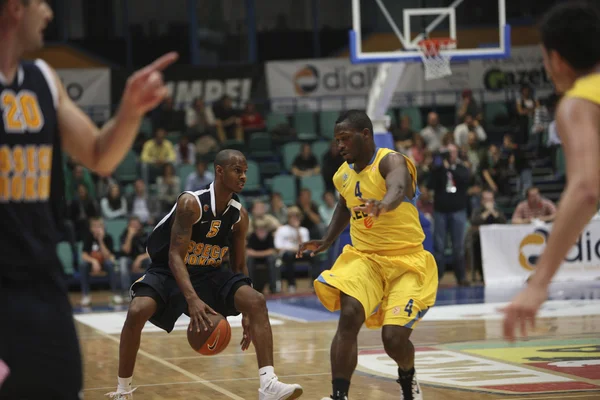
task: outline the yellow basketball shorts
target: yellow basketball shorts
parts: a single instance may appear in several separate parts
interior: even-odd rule
[[[321,273],[314,283],[316,294],[323,305],[332,312],[340,309],[340,291],[356,299],[364,306],[366,326],[374,330],[385,325],[396,325],[413,329],[435,302],[438,285],[438,271],[433,255],[424,249],[404,255],[387,256],[362,252],[347,244],[332,268]]]

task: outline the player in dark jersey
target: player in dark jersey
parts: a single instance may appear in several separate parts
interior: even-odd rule
[[[55,251],[61,228],[61,209],[64,204],[62,165],[62,149],[66,150],[86,167],[102,175],[110,174],[129,150],[139,130],[142,116],[160,103],[167,93],[159,71],[176,60],[176,54],[168,54],[129,78],[117,115],[99,131],[90,120],[70,99],[56,73],[44,61],[20,62],[24,53],[40,49],[43,45],[43,31],[54,15],[44,0],[0,0],[0,300],[0,399],[55,399],[74,400],[80,398],[82,385],[81,357],[66,286],[62,277],[62,267]]]
[[[246,179],[247,163],[243,153],[233,150],[224,150],[217,154],[215,161],[215,181],[205,189],[194,192],[183,192],[169,214],[156,225],[148,240],[147,249],[151,259],[151,265],[144,276],[133,284],[131,290],[133,297],[121,335],[117,392],[108,394],[112,399],[132,399],[132,377],[142,330],[148,320],[165,331],[171,332],[177,319],[184,313],[191,318],[191,329],[204,330],[209,323],[208,314],[217,312],[225,316],[242,315],[243,335],[241,346],[245,351],[253,341],[256,350],[260,379],[259,400],[297,399],[302,393],[302,386],[280,383],[273,370],[273,340],[264,296],[252,288],[246,265],[246,239],[249,221],[247,211],[242,207],[236,194],[243,190]],[[230,268],[221,263],[228,254]]]

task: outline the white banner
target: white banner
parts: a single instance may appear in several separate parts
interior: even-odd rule
[[[510,59],[494,60],[476,60],[460,63],[451,63],[453,74],[448,77],[431,81],[424,81],[423,67],[421,63],[409,63],[400,79],[391,103],[391,107],[399,107],[409,104],[420,105],[437,104],[456,105],[457,98],[455,93],[466,89],[485,90],[485,101],[505,101],[505,89],[518,90],[522,84],[528,84],[533,88],[537,97],[545,96],[554,91],[544,68],[540,46],[514,47]],[[343,108],[356,107],[366,108],[369,91],[377,75],[378,64],[353,64],[346,58],[335,58],[331,59],[321,59],[267,62],[265,66],[268,92],[274,109],[285,112],[293,109],[294,102],[300,109],[321,110],[338,110]]]
[[[537,259],[545,247],[552,228],[552,224],[544,224],[543,226],[531,225],[490,225],[480,227],[481,243],[484,276],[486,285],[522,284],[534,272]],[[569,252],[559,271],[552,282],[559,282],[583,280],[590,281],[600,278],[600,220],[595,219],[590,222],[577,242]]]
[[[70,98],[89,115],[96,122],[103,122],[109,120],[111,113],[111,72],[109,68],[92,68],[90,69],[58,69],[57,72]]]

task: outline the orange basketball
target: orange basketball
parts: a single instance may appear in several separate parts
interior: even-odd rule
[[[226,318],[219,314],[215,315],[209,313],[209,319],[213,322],[213,327],[208,327],[208,331],[201,330],[199,333],[194,329],[193,331],[187,330],[188,341],[191,347],[200,354],[209,356],[218,354],[227,348],[231,338],[231,327]]]

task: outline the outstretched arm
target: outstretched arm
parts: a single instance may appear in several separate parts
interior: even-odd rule
[[[119,109],[114,118],[107,122],[99,131],[90,119],[69,97],[57,74],[53,71],[56,84],[58,88],[58,102],[57,113],[59,129],[65,150],[86,167],[101,175],[110,175],[130,149],[133,142],[139,131],[142,117],[162,101],[167,94],[167,88],[164,86],[160,72],[174,62],[177,58],[177,53],[168,53],[149,65],[135,73],[128,79]]]
[[[240,221],[236,224],[233,232],[232,245],[232,251],[230,254],[231,268],[234,273],[242,273],[247,276],[250,276],[247,268],[246,259],[247,235],[249,223],[249,218],[246,209],[242,207],[240,211]]]
[[[547,286],[565,258],[568,252],[595,213],[600,195],[600,182],[599,178],[600,170],[600,108],[596,104],[580,99],[567,99],[560,106],[557,118],[558,130],[562,140],[567,162],[567,184],[555,217],[552,232],[549,237],[547,245],[537,264],[536,271],[529,284]]]
[[[191,283],[189,274],[184,260],[188,252],[194,223],[200,218],[200,207],[195,197],[190,194],[184,193],[178,198],[173,224],[171,230],[171,236],[169,252],[169,266],[182,293],[188,301],[195,299],[197,295]]]

